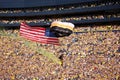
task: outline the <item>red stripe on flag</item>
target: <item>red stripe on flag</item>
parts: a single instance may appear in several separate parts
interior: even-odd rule
[[[35,31],[40,31],[43,32],[41,31],[45,32],[45,28],[32,27],[27,26],[23,25],[21,25],[21,28],[30,30]]]
[[[40,32],[28,30],[24,29],[20,29],[20,33],[26,33],[31,34],[44,36],[44,33],[46,32],[42,32],[38,31]]]
[[[59,40],[56,39],[50,38],[49,37],[39,36],[31,34],[27,34],[21,33],[21,36],[25,36],[31,38],[32,39],[33,38],[39,40],[44,40],[49,39],[49,41],[53,42],[51,41],[55,42]]]
[[[28,40],[29,38],[29,40],[42,43],[49,44],[59,45],[59,42],[58,41],[54,42],[56,41],[52,42],[47,39],[45,40],[44,38],[44,40],[33,38],[35,37],[30,37],[23,35],[25,36],[21,35],[25,38],[27,37]]]
[[[25,23],[21,23],[20,27],[21,26],[22,26],[26,28],[39,30],[45,30],[45,28],[39,27],[32,27],[28,25]]]

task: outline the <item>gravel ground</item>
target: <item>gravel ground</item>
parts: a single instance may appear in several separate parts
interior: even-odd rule
[[[59,39],[60,41],[61,46],[47,45],[42,44],[39,46],[49,51],[50,51],[56,55],[63,63],[64,64],[60,65],[56,63],[54,63],[46,57],[39,54],[36,54],[35,50],[33,50],[25,46],[23,42],[24,39],[14,39],[9,37],[3,36],[0,35],[0,80],[120,80],[120,31],[116,31],[112,32],[113,31],[101,32],[95,32],[92,30],[112,30],[112,29],[116,30],[120,30],[120,26],[116,25],[111,25],[113,26],[104,26],[84,27],[79,27],[75,28],[75,31],[84,31],[84,32],[88,31],[88,33],[71,34],[69,37],[64,37]],[[19,35],[19,30],[7,30],[6,33],[11,34],[11,33],[15,33]]]

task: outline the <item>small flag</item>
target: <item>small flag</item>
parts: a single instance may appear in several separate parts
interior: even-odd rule
[[[59,39],[51,32],[50,31],[50,30],[45,28],[39,27],[31,27],[25,23],[23,21],[20,26],[20,35],[23,37],[32,41],[38,42],[46,44],[50,44],[59,45]]]

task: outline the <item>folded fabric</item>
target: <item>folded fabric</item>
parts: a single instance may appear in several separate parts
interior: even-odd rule
[[[33,41],[42,43],[46,44],[50,44],[59,45],[59,40],[55,35],[54,33],[50,32],[50,29],[48,29],[41,27],[32,27],[28,25],[24,22],[22,22],[20,26],[20,35],[25,38]]]
[[[65,22],[55,21],[51,23],[50,30],[52,32],[58,37],[70,36],[68,35],[72,34],[74,26],[75,25],[69,22]]]

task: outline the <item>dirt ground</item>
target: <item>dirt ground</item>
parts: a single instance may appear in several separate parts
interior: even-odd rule
[[[35,52],[37,51],[25,46],[24,41],[23,43],[24,39],[25,38],[19,39],[12,38],[8,36],[4,36],[0,35],[0,80],[120,80],[120,31],[120,26],[113,26],[109,27],[105,26],[98,26],[96,27],[79,27],[74,30],[77,31],[88,31],[88,33],[84,33],[72,34],[71,35],[67,37],[59,38],[61,46],[47,45],[41,44],[40,43],[39,48],[43,48],[47,51],[49,51],[55,55],[56,55],[58,59],[60,59],[62,63],[61,65],[56,63],[44,56]],[[6,33],[11,34],[15,33],[15,34],[19,35],[19,30],[6,30]],[[106,30],[108,29],[111,31],[101,32],[91,32],[94,30]],[[112,32],[111,29],[119,30],[119,31],[116,31]]]

